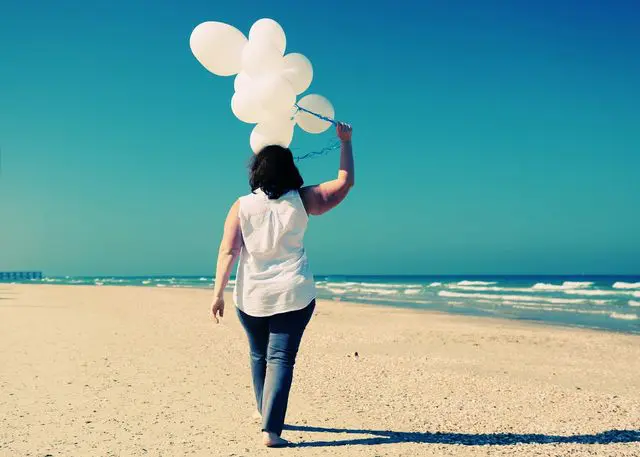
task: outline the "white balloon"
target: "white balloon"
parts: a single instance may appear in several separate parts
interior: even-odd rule
[[[243,122],[248,123],[258,123],[268,118],[268,114],[262,107],[250,88],[233,93],[234,94],[231,101],[231,108],[234,115]]]
[[[193,29],[190,38],[190,47],[195,57],[206,69],[215,74],[221,76],[228,76],[233,75],[241,71],[242,67],[242,58],[243,50],[247,42],[247,38],[236,28],[228,24],[213,21],[209,21],[200,24]]]
[[[249,40],[256,42],[265,42],[272,43],[277,49],[281,56],[284,55],[286,47],[286,36],[283,29],[274,19],[264,18],[255,22],[252,26],[249,33]]]
[[[259,153],[265,147],[271,145],[278,145],[284,147],[289,147],[293,137],[294,127],[294,122],[287,118],[280,118],[276,119],[272,119],[268,121],[260,123],[254,128],[250,136],[250,145],[254,153]]]
[[[262,74],[269,73],[281,73],[284,67],[284,59],[277,49],[272,43],[268,42],[252,41],[250,40],[243,49],[242,54],[242,71],[246,73],[251,77],[255,77]]]
[[[274,117],[283,116],[291,111],[291,109],[295,104],[296,95],[290,83],[283,77],[276,74],[266,74],[254,80],[253,93],[263,108]]]
[[[245,72],[241,72],[234,78],[234,90],[237,92],[248,89],[252,86],[253,82],[251,77]]]
[[[332,119],[335,117],[335,110],[329,100],[322,96],[317,94],[311,94],[304,97],[298,101],[297,105],[315,113]],[[308,113],[299,110],[295,117],[296,123],[305,131],[309,133],[321,133],[327,130],[332,124]]]
[[[300,94],[307,90],[311,83],[313,78],[313,68],[311,63],[307,57],[299,53],[291,53],[284,56],[284,68],[282,74],[291,84],[296,94]]]

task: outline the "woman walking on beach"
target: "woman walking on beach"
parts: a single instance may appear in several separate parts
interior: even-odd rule
[[[251,369],[258,413],[262,419],[263,443],[270,447],[284,446],[289,443],[280,437],[283,429],[294,365],[301,338],[314,310],[316,294],[314,281],[303,245],[309,215],[324,214],[344,200],[354,183],[354,165],[351,142],[352,130],[348,124],[337,124],[337,134],[341,141],[340,165],[336,179],[318,185],[303,187],[303,180],[295,164],[290,150],[279,146],[267,146],[252,158],[249,181],[252,192],[238,199],[231,208],[227,216],[218,256],[212,313],[216,323],[224,314],[225,304],[223,294],[235,260],[239,257],[236,281],[233,295],[239,319],[245,330],[249,341]]]

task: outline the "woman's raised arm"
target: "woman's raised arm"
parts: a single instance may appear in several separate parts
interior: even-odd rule
[[[352,127],[347,124],[341,123],[336,126],[337,134],[341,141],[340,165],[337,178],[317,185],[304,187],[301,190],[301,196],[308,214],[313,215],[318,215],[323,214],[336,206],[344,200],[353,185],[354,187],[355,179],[354,162],[352,150]]]

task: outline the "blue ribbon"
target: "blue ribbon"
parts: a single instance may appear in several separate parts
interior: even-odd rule
[[[321,156],[325,155],[334,150],[340,149],[340,141],[333,140],[325,147],[318,151],[312,151],[305,154],[299,156],[295,156],[294,158],[295,162],[307,159]]]
[[[340,148],[340,142],[333,141],[329,144],[323,148],[319,151],[315,151],[309,152],[303,155],[294,157],[295,161],[298,161],[306,159],[320,156],[325,155],[332,151]],[[296,103],[295,105],[296,111],[294,115],[301,111],[307,113],[331,124],[337,127],[338,122],[335,120],[319,114],[302,107]]]
[[[297,103],[294,105],[297,110],[296,113],[300,111],[307,113],[316,117],[320,119],[328,122],[337,127],[338,123],[338,122],[333,119],[326,117],[312,111],[306,109],[300,106]]]

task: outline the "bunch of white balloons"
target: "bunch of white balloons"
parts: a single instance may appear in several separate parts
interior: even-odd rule
[[[197,60],[209,71],[220,76],[236,75],[234,83],[235,92],[231,100],[231,108],[235,116],[243,122],[256,124],[250,136],[250,144],[254,153],[258,153],[263,147],[274,144],[288,147],[292,141],[295,125],[310,133],[321,133],[330,127],[332,123],[320,117],[332,119],[335,115],[334,108],[325,97],[315,94],[306,95],[296,102],[296,97],[308,90],[313,78],[313,69],[310,60],[300,53],[285,54],[286,36],[281,26],[275,20],[264,18],[254,23],[250,30],[248,39],[237,28],[221,22],[209,21],[197,25],[190,36],[190,47]]]

